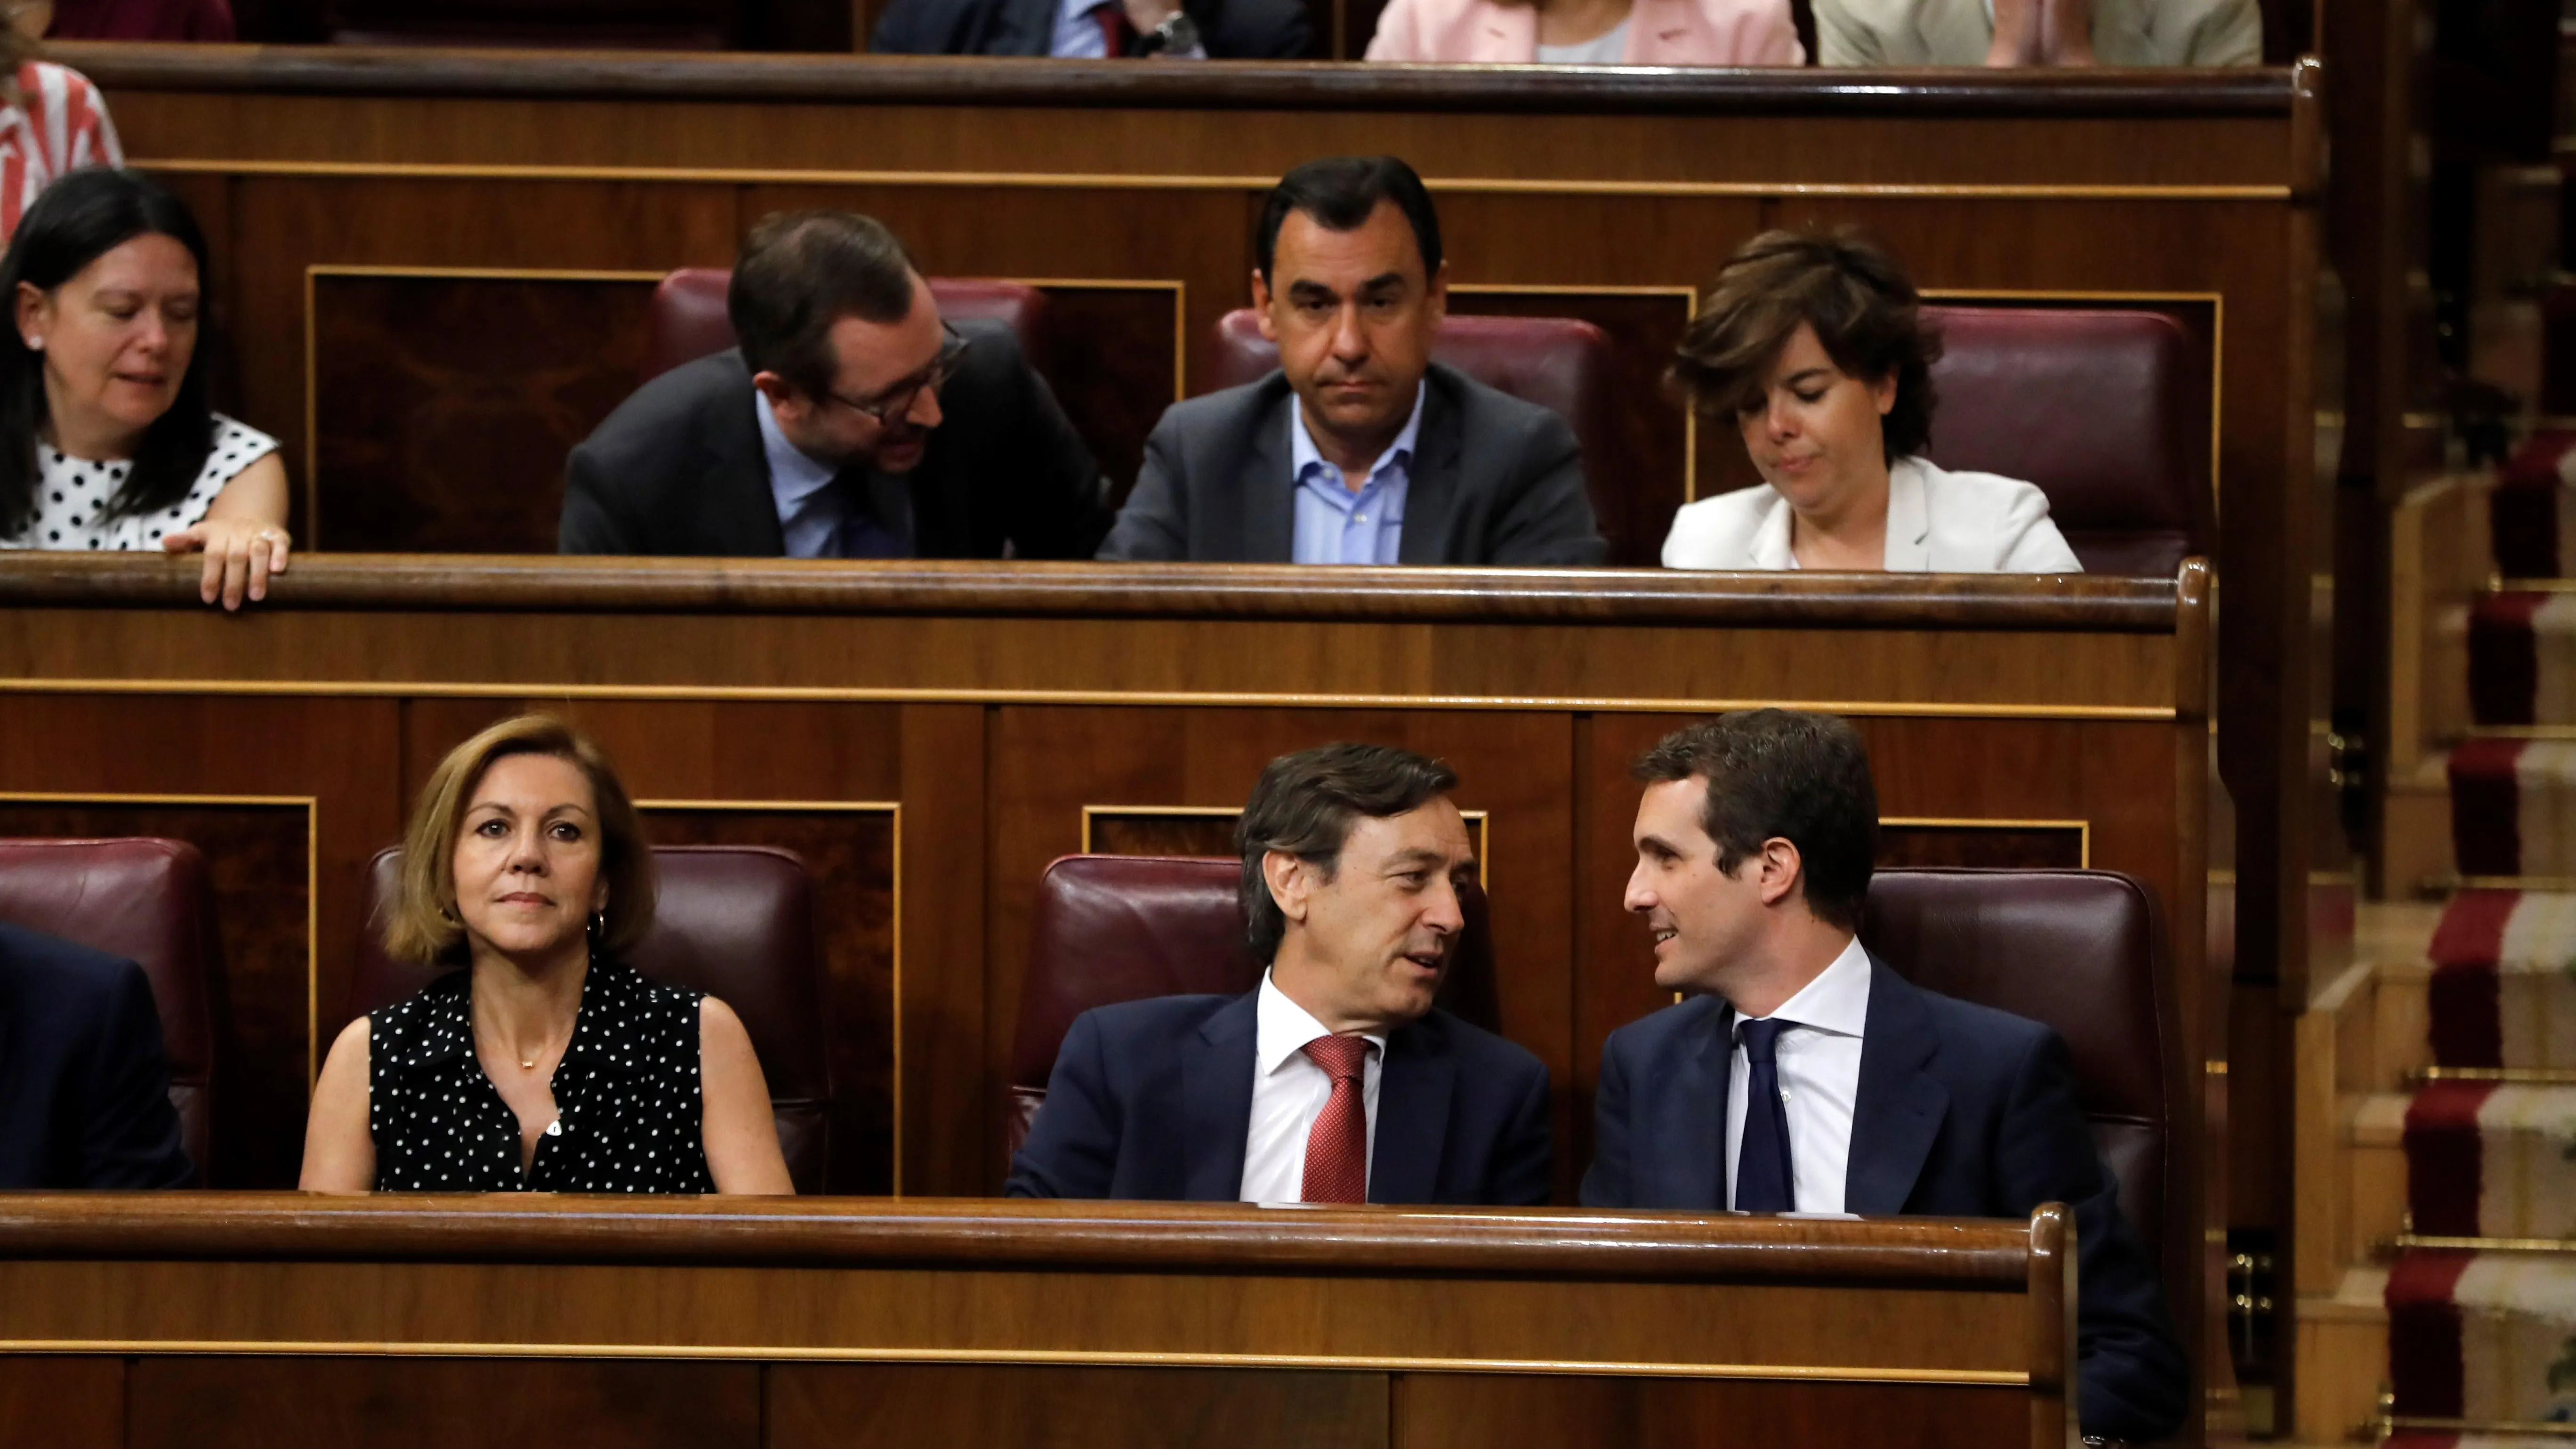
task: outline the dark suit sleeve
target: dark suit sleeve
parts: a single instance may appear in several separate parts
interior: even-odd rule
[[[2042,1036],[2019,1066],[1995,1152],[2008,1202],[2034,1207],[2049,1200],[2067,1204],[2075,1213],[2078,1242],[2079,1416],[2083,1433],[2142,1442],[2164,1439],[2181,1428],[2191,1381],[2154,1270],[2118,1208],[2115,1179],[2101,1166],[2075,1095],[2071,1060],[2061,1039],[2053,1031]]]
[[[87,1189],[147,1189],[187,1187],[194,1172],[182,1146],[180,1121],[171,1102],[160,1025],[143,969],[128,961],[107,994],[81,1088],[83,1116],[80,1143],[80,1187]]]
[[[1097,556],[1108,561],[1182,561],[1187,559],[1186,485],[1177,463],[1181,442],[1172,411],[1167,411],[1147,440],[1138,479]]]
[[[942,0],[895,0],[880,17],[869,43],[871,52],[883,54],[955,54],[956,12],[964,7]]]
[[[1514,1106],[1496,1155],[1494,1176],[1486,1202],[1502,1206],[1538,1206],[1547,1204],[1552,1192],[1552,1143],[1549,1083],[1545,1066],[1532,1062],[1518,1085],[1519,1101]]]
[[[1510,496],[1501,502],[1490,542],[1489,563],[1500,566],[1590,566],[1605,562],[1608,544],[1600,533],[1588,494],[1579,444],[1569,425],[1551,411],[1535,430],[1523,454]]]
[[[1619,1038],[1615,1034],[1605,1043],[1595,1098],[1594,1156],[1579,1189],[1579,1202],[1586,1207],[1625,1208],[1633,1205],[1630,1181],[1629,1138],[1629,1098],[1625,1080],[1626,1070]]]
[[[1310,31],[1305,6],[1296,0],[1223,0],[1216,4],[1189,6],[1193,20],[1201,25],[1206,52],[1212,59],[1302,59],[1309,55]]]
[[[607,486],[602,461],[587,441],[574,449],[567,461],[564,506],[559,525],[559,551],[564,554],[630,554],[642,552],[627,522],[616,514],[612,504],[612,490]]]
[[[1009,528],[1015,557],[1027,559],[1091,559],[1112,523],[1107,484],[1091,452],[1074,429],[1048,384],[1019,352],[1014,339],[1005,378],[1012,444],[1001,466],[1020,491]]]
[[[1005,1196],[1095,1199],[1108,1197],[1112,1184],[1121,1128],[1118,1109],[1107,1080],[1106,1052],[1095,1014],[1086,1012],[1070,1026],[1049,1079],[1048,1091],[1005,1184]]]

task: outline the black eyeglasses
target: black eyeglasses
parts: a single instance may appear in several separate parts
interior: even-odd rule
[[[827,400],[885,424],[908,414],[921,391],[927,390],[935,394],[953,374],[970,341],[952,325],[943,321],[944,342],[933,362],[914,379],[899,383],[874,402],[862,402],[827,390],[822,395]]]

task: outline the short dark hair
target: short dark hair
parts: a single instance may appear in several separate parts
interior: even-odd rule
[[[774,372],[811,397],[831,391],[839,366],[828,335],[836,321],[853,316],[873,323],[897,323],[911,314],[916,269],[908,252],[892,232],[871,218],[849,212],[812,210],[771,214],[756,224],[745,239],[728,291],[728,314],[749,370]]]
[[[1455,788],[1458,776],[1447,764],[1401,748],[1344,742],[1281,755],[1266,766],[1239,819],[1235,842],[1242,859],[1239,897],[1246,920],[1247,941],[1255,959],[1266,964],[1274,958],[1287,926],[1284,915],[1270,894],[1262,861],[1270,851],[1283,851],[1316,866],[1328,881],[1337,870],[1339,853],[1358,817],[1385,818],[1404,814]]]
[[[1392,201],[1409,221],[1423,262],[1426,282],[1438,273],[1443,257],[1437,214],[1420,176],[1405,162],[1392,156],[1327,158],[1306,163],[1287,173],[1267,196],[1256,232],[1256,265],[1265,285],[1271,280],[1278,235],[1290,212],[1302,213],[1327,230],[1346,233],[1364,226],[1381,202]]]
[[[1642,782],[1655,783],[1701,778],[1707,783],[1700,824],[1718,847],[1718,865],[1730,874],[1770,838],[1788,839],[1801,853],[1805,900],[1817,918],[1844,929],[1857,931],[1874,866],[1879,812],[1866,748],[1853,726],[1837,716],[1767,708],[1725,714],[1671,733],[1638,758],[1632,773]]]
[[[171,405],[143,429],[128,473],[98,520],[148,514],[180,503],[197,483],[214,444],[215,425],[208,385],[215,280],[203,234],[184,203],[137,171],[83,167],[54,181],[29,205],[0,263],[0,295],[13,311],[20,283],[50,295],[109,251],[140,236],[164,235],[178,242],[196,262],[199,292],[197,335]],[[0,329],[0,538],[25,530],[35,515],[39,477],[38,441],[49,414],[42,359],[13,325]]]
[[[1669,374],[1702,412],[1731,414],[1759,401],[1765,375],[1802,322],[1812,327],[1823,348],[1843,374],[1871,383],[1894,377],[1897,397],[1881,423],[1886,461],[1921,453],[1929,445],[1936,396],[1929,369],[1942,353],[1938,330],[1921,315],[1919,294],[1894,258],[1860,229],[1846,228],[1767,231],[1749,240],[1726,261],[1684,334]]]

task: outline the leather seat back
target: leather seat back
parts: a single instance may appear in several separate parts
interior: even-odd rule
[[[801,859],[789,851],[757,846],[658,846],[652,849],[658,885],[655,923],[629,963],[649,979],[718,996],[739,1015],[756,1050],[771,1096],[781,1147],[799,1193],[821,1192],[828,1178],[831,1099],[822,981],[825,966],[818,952],[810,877]],[[367,916],[345,1021],[402,1000],[421,990],[445,968],[396,961],[385,954],[376,921],[395,897],[401,850],[381,850],[368,867]]]
[[[669,273],[657,285],[651,307],[647,360],[641,381],[647,381],[684,363],[732,348],[737,340],[726,308],[732,273],[730,268],[683,268]],[[985,279],[930,278],[926,281],[945,321],[992,321],[1009,327],[1016,334],[1023,353],[1043,374],[1047,355],[1046,296],[1036,288],[1018,283]]]
[[[201,852],[184,841],[154,838],[0,840],[0,919],[138,963],[150,983],[170,1075],[170,1098],[180,1117],[183,1144],[197,1173],[195,1185],[206,1186],[210,1175],[216,1068],[212,999],[221,975],[211,878]]]

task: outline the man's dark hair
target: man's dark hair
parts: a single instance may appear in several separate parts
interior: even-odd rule
[[[839,370],[829,333],[844,316],[882,324],[901,322],[911,311],[916,270],[905,247],[887,228],[870,218],[847,212],[815,210],[771,214],[756,224],[746,238],[733,273],[728,294],[728,314],[750,372],[775,372],[808,396],[819,397],[830,391]]]
[[[1639,758],[1632,771],[1640,782],[1657,783],[1701,777],[1707,784],[1700,824],[1718,848],[1718,865],[1730,874],[1770,838],[1785,838],[1800,851],[1807,906],[1821,920],[1849,931],[1858,929],[1872,873],[1877,843],[1877,803],[1866,747],[1851,724],[1836,716],[1769,708],[1729,713],[1669,734]]]
[[[1327,881],[1335,874],[1341,849],[1358,817],[1386,818],[1404,814],[1456,788],[1457,776],[1446,764],[1400,748],[1354,743],[1335,743],[1278,757],[1265,768],[1239,820],[1236,841],[1242,860],[1239,896],[1246,920],[1247,941],[1255,959],[1266,964],[1274,958],[1287,926],[1284,915],[1271,895],[1262,869],[1267,852],[1285,852],[1317,867]]]
[[[1802,323],[1811,326],[1823,349],[1843,375],[1873,384],[1893,377],[1897,396],[1881,423],[1885,459],[1890,463],[1928,448],[1936,397],[1929,370],[1942,354],[1939,333],[1921,314],[1919,294],[1893,257],[1859,229],[1766,231],[1742,245],[1724,264],[1680,343],[1669,374],[1703,412],[1732,414],[1760,404],[1766,374]]]
[[[1289,213],[1300,212],[1328,231],[1349,232],[1363,227],[1382,201],[1393,201],[1410,223],[1423,263],[1426,283],[1439,272],[1443,254],[1436,211],[1419,176],[1407,163],[1391,156],[1327,158],[1307,163],[1287,173],[1268,195],[1256,232],[1257,270],[1266,285],[1271,281],[1278,235]]]

